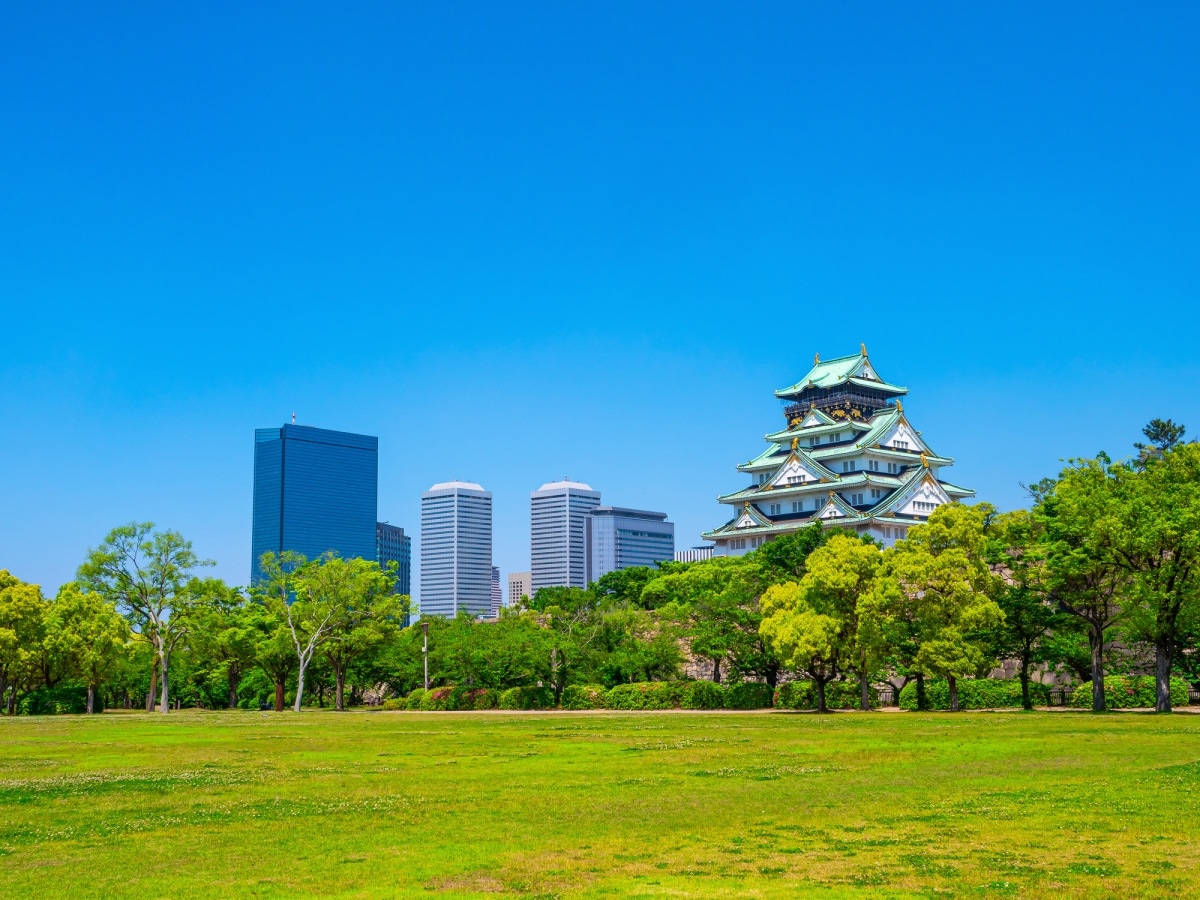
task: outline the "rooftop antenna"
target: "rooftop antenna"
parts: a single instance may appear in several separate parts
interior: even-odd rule
[[[291,414],[292,424],[295,425],[296,421],[296,413],[294,412]]]

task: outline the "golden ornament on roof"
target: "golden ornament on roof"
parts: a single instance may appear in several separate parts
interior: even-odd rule
[[[921,463],[924,468],[929,468],[929,463],[927,455],[925,451],[922,451],[920,455]]]
[[[898,399],[896,403],[896,407],[898,412],[903,413],[903,408],[902,401]]]
[[[819,354],[820,353],[815,353],[814,356],[813,365],[815,366],[819,364],[820,363]]]
[[[867,357],[867,350],[864,343],[860,343],[860,352],[863,357]]]
[[[798,445],[798,437],[794,437],[791,442],[791,448],[793,451],[797,449]]]

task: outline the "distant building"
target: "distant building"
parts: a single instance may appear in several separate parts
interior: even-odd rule
[[[265,552],[297,551],[311,560],[331,550],[344,558],[376,559],[378,438],[287,423],[279,428],[255,429],[254,480],[252,522],[251,583],[261,578],[259,562]]]
[[[518,573],[510,573],[508,577],[508,606],[513,607],[517,605],[523,596],[532,597],[531,572],[520,572]]]
[[[434,485],[421,496],[420,583],[419,611],[421,616],[453,617],[464,611],[478,617],[490,615],[492,601],[492,494],[478,485],[454,481]]]
[[[393,562],[397,563],[397,580],[395,594],[411,596],[411,538],[406,535],[402,527],[380,522],[376,526],[376,558],[381,568],[386,568],[389,563]],[[409,617],[405,618],[404,626],[409,624]]]
[[[674,561],[679,562],[697,562],[713,558],[714,545],[702,545],[687,549],[676,551],[674,555]]]
[[[546,484],[531,494],[531,587],[534,592],[543,587],[566,586],[583,588],[587,586],[586,520],[589,513],[600,504],[600,493],[585,484],[565,480]]]
[[[501,585],[500,571],[498,567],[493,566],[491,569],[491,604],[490,615],[494,618],[499,616],[499,611],[503,604],[503,597]]]
[[[606,506],[599,506],[591,510],[585,521],[585,532],[588,563],[586,581],[590,584],[612,571],[638,566],[656,566],[660,562],[672,560],[674,555],[674,525],[666,520],[666,513]]]

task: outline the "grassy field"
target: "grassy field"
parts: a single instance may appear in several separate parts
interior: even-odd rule
[[[137,714],[0,720],[0,895],[7,897],[404,897],[421,896],[918,897],[941,896],[1183,897],[1200,895],[1200,716],[1061,713],[870,714],[504,713],[183,713],[166,718]]]

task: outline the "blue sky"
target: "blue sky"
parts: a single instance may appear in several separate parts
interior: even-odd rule
[[[505,573],[528,566],[528,492],[563,475],[593,484],[607,502],[669,511],[682,547],[725,518],[714,497],[743,483],[735,470],[783,420],[771,391],[799,379],[811,362],[868,348],[882,375],[911,389],[905,409],[937,451],[958,459],[948,476],[1005,509],[1025,502],[1019,484],[1054,472],[1061,457],[1127,449],[1149,417],[1171,416],[1199,435],[1200,73],[1195,56],[1200,13],[1190,4],[752,4],[356,4],[129,4],[107,8],[27,3],[7,6],[0,34],[0,293],[4,338],[0,362],[0,566],[54,590],[113,525],[138,518],[180,530],[236,584],[249,572],[253,429],[288,420],[380,436],[380,517],[416,531],[420,491],[450,477],[479,481],[495,493],[495,559]]]

